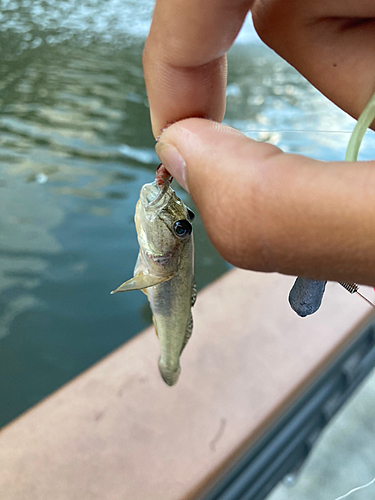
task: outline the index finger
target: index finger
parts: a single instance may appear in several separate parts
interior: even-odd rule
[[[145,79],[150,105],[152,126],[155,137],[169,124],[188,117],[203,117],[221,121],[225,111],[226,63],[226,53],[234,41],[254,0],[157,0],[150,32],[145,47],[143,58]]]

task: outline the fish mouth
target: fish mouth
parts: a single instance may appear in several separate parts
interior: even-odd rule
[[[145,209],[158,208],[167,203],[167,199],[163,199],[169,188],[169,184],[166,184],[160,189],[156,182],[146,184],[142,187],[140,195],[141,200],[143,205]]]

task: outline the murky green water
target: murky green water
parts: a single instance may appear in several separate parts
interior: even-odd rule
[[[141,67],[141,53],[152,9],[151,0],[43,1],[2,1],[0,36],[0,347],[0,425],[4,424],[114,349],[150,323],[150,313],[144,296],[141,292],[110,297],[109,291],[132,274],[138,249],[133,222],[133,213],[141,184],[151,181],[157,164]],[[325,159],[342,159],[349,134],[339,132],[352,130],[352,121],[317,93],[292,69],[259,43],[248,24],[230,55],[227,122],[257,139],[270,141],[286,150]],[[197,282],[200,288],[227,270],[228,266],[211,247],[198,216],[195,225]],[[370,135],[362,151],[362,158],[375,157]],[[193,207],[187,195],[180,191],[180,195]]]

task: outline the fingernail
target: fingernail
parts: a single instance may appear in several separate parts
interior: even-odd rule
[[[170,173],[181,186],[187,191],[188,191],[186,180],[186,166],[185,162],[177,149],[173,146],[169,144],[161,142],[158,142],[155,147],[156,153],[163,164]]]

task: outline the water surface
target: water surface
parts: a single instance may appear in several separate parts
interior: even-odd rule
[[[151,318],[146,299],[140,292],[110,296],[109,291],[131,276],[138,250],[133,220],[134,207],[142,184],[152,181],[157,164],[141,65],[141,51],[148,30],[152,8],[152,1],[89,0],[47,1],[3,1],[0,36],[0,329],[0,426],[4,424],[107,354],[149,324]],[[290,67],[259,42],[249,22],[229,56],[228,110],[225,121],[256,139],[272,142],[285,150],[327,160],[342,159],[353,121],[324,98]],[[198,216],[194,224],[196,247],[196,275],[199,289],[229,268],[211,245]],[[361,152],[362,158],[375,157],[370,136]],[[194,209],[188,196],[178,188],[178,193]]]

